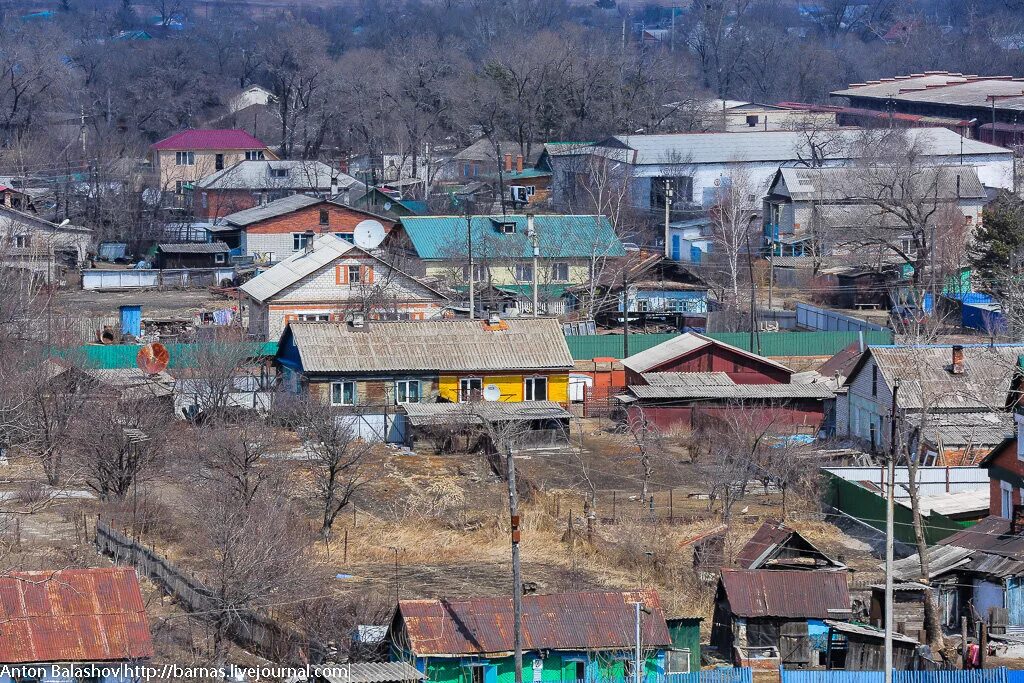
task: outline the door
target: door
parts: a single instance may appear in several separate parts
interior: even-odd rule
[[[224,154],[219,153],[215,155],[215,170],[220,171],[218,170],[223,170],[224,166]]]
[[[975,608],[985,622],[988,623],[990,618],[990,609],[994,607],[1000,608],[1004,607],[1004,599],[1003,588],[1001,585],[976,578],[973,582],[973,600]]]
[[[1024,627],[1024,578],[1014,577],[1007,580],[1006,602],[1009,613],[1009,627]]]
[[[810,664],[810,645],[807,621],[788,621],[781,623],[779,645],[781,662],[785,664]]]
[[[569,378],[569,398],[571,402],[579,403],[585,400],[586,389],[593,386],[593,378],[586,375],[575,375],[571,374]]]
[[[681,258],[681,240],[679,234],[673,234],[671,237],[671,259],[678,262]]]

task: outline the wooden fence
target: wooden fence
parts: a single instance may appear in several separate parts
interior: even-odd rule
[[[114,562],[130,564],[136,567],[137,571],[155,582],[167,593],[179,602],[187,611],[208,620],[221,612],[213,592],[192,576],[138,541],[117,530],[108,522],[101,519],[96,522],[95,542],[100,552],[113,558]],[[273,662],[299,665],[318,660],[324,650],[295,631],[276,623],[267,616],[250,611],[227,608],[231,619],[227,633],[236,644]]]

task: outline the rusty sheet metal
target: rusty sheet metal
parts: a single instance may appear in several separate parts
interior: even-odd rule
[[[136,573],[133,568],[114,567],[55,571],[15,572],[0,578],[0,663],[89,662],[106,662],[143,659],[153,656],[153,646]]]
[[[766,617],[793,618],[842,618],[842,612],[849,612],[851,605],[846,572],[789,570],[739,570],[723,569],[721,581],[732,612],[736,616],[747,618]]]
[[[778,521],[765,521],[739,552],[736,558],[736,564],[743,569],[752,569],[759,559],[777,546],[786,542],[790,538],[794,531]]]
[[[671,642],[657,591],[646,590],[622,592],[589,592],[523,596],[523,650],[542,649],[578,650],[629,649],[635,644],[635,602],[641,602],[652,614],[642,614],[642,642],[650,647],[667,647]],[[487,654],[510,652],[514,649],[512,602],[510,598],[476,598],[464,600],[400,600],[399,609],[409,642],[401,643],[418,656]]]

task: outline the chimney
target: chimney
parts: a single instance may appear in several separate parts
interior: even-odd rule
[[[963,346],[959,345],[952,345],[952,352],[951,373],[957,375],[964,374],[964,365]]]
[[[337,195],[339,191],[338,182],[338,177],[335,175],[331,177],[330,190],[330,194],[332,197]]]
[[[522,173],[524,169],[524,160],[522,154],[516,154],[516,169],[517,173]]]
[[[351,326],[355,329],[363,329],[365,326],[365,315],[362,311],[353,312],[351,319]]]
[[[304,232],[304,253],[307,254],[311,253],[313,250],[313,244],[316,234],[312,230],[308,230]]]
[[[509,174],[513,168],[513,157],[511,153],[505,153],[504,158],[504,171]]]
[[[496,326],[501,324],[501,320],[499,314],[495,311],[490,311],[488,314],[488,325],[492,326]]]

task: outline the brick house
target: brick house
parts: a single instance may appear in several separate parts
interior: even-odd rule
[[[336,200],[319,198],[301,194],[296,194],[268,203],[225,216],[219,224],[210,229],[216,239],[224,241],[241,255],[251,257],[259,263],[277,263],[304,249],[307,233],[332,233],[351,243],[354,238],[355,227],[363,221],[376,221],[388,233],[396,223],[388,218],[346,205]]]
[[[440,317],[449,302],[445,296],[362,249],[332,235],[318,235],[305,242],[303,250],[290,256],[240,287],[248,302],[250,336],[263,340],[274,340],[279,338],[287,325],[292,322],[319,322],[344,321],[357,311],[369,319],[422,320]]]
[[[261,141],[244,130],[232,129],[187,129],[155,143],[150,148],[151,161],[158,178],[159,187],[161,191],[183,195],[187,187],[205,177],[243,160],[277,159],[276,155]]]

